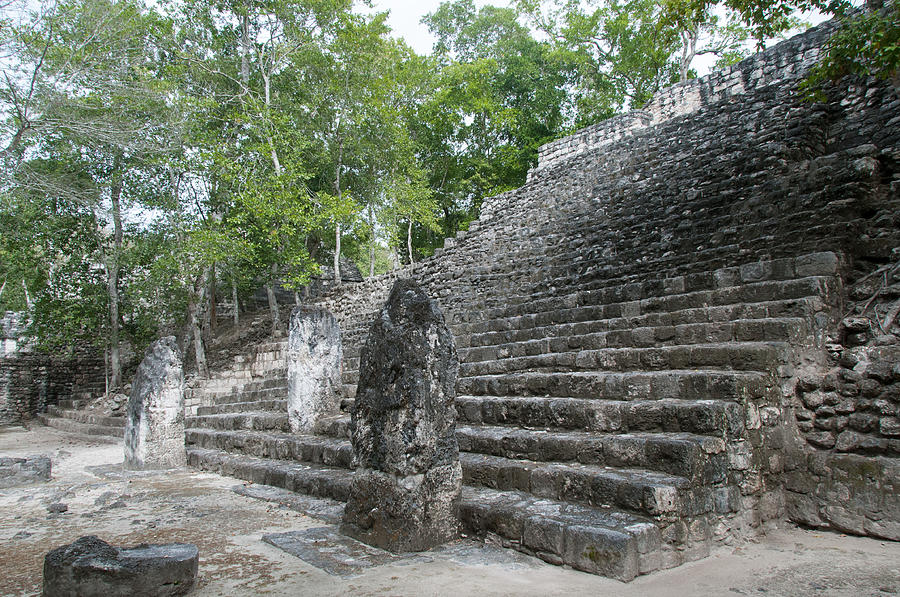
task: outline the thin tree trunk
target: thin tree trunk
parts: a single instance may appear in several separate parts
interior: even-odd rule
[[[375,227],[373,209],[371,202],[368,206],[368,218],[370,226],[370,241],[369,254],[370,260],[369,275],[370,277],[374,276],[375,266]]]
[[[30,298],[30,295],[28,291],[26,283],[24,279],[22,279],[21,283],[24,292],[26,304],[26,309],[31,312],[32,306],[32,302]]]
[[[266,287],[268,303],[273,323],[273,332],[276,332],[280,328],[279,312],[276,295],[275,294],[276,275],[278,271],[278,265],[274,262],[271,266],[271,279]]]
[[[238,328],[240,321],[239,311],[238,290],[237,283],[236,279],[232,276],[232,298],[234,306],[234,311],[233,316],[234,326]]]
[[[7,281],[5,278],[1,287],[0,285],[0,298],[2,298],[2,295],[5,289],[7,282]]]
[[[340,120],[338,123],[338,138],[339,150],[338,157],[335,169],[335,179],[334,184],[338,199],[338,210],[342,209],[341,202],[342,204],[341,171],[343,152],[343,139],[340,134]],[[334,280],[336,287],[341,284],[340,260],[341,248],[341,224],[339,221],[336,225],[335,239],[336,243],[333,266],[334,268]]]
[[[216,267],[214,262],[211,267],[209,278],[208,292],[209,298],[209,327],[210,335],[214,337],[217,323],[217,310],[216,303],[217,299],[216,292]]]
[[[119,156],[115,158],[113,179],[111,190],[111,199],[114,228],[114,245],[111,255],[107,255],[107,280],[109,299],[109,308],[110,366],[111,372],[110,389],[114,391],[121,387],[122,379],[122,369],[119,342],[119,304],[118,286],[119,262],[123,241],[123,229],[121,213],[121,196],[123,185],[120,173],[121,164]]]
[[[408,224],[407,245],[409,256],[409,261],[411,265],[414,261],[413,257],[412,238],[412,228],[413,222],[411,217]]]
[[[397,271],[400,267],[398,252],[396,247],[392,246],[391,248],[392,254],[393,270]]]
[[[339,222],[336,226],[335,239],[336,245],[333,262],[334,272],[334,281],[336,285],[341,285],[340,257],[341,253],[341,225]]]
[[[241,75],[242,81],[245,87],[249,87],[250,77],[249,54],[250,50],[249,29],[249,15],[244,15],[241,19]]]
[[[200,307],[204,300],[204,280],[209,272],[200,275],[195,284],[189,297],[188,309],[189,315],[189,322],[195,350],[195,356],[199,375],[204,378],[208,377],[209,373],[203,341],[202,335],[199,323]]]

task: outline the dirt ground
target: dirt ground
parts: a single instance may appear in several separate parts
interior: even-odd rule
[[[775,531],[756,542],[716,549],[708,559],[639,578],[627,584],[549,565],[518,553],[461,540],[449,548],[408,558],[398,558],[342,576],[332,574],[261,540],[264,534],[297,531],[304,533],[333,533],[334,526],[283,505],[238,494],[232,489],[242,483],[230,478],[189,470],[148,474],[126,473],[121,470],[122,445],[68,435],[47,427],[0,429],[0,456],[51,455],[54,476],[49,483],[0,490],[0,595],[40,595],[43,557],[51,549],[91,533],[119,547],[142,543],[191,542],[200,549],[200,581],[193,595],[411,595],[497,596],[556,595],[651,596],[711,595],[851,595],[855,597],[900,594],[900,544],[796,528]],[[319,539],[314,547],[326,558],[332,546]],[[67,512],[50,513],[49,504],[66,504]]]

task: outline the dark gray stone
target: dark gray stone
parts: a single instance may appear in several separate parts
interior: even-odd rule
[[[191,544],[176,543],[160,545],[143,544],[130,548],[119,549],[94,536],[84,536],[70,544],[52,550],[45,556],[43,591],[44,597],[156,597],[184,595],[193,589],[197,579],[199,558],[197,547]]]
[[[135,376],[127,410],[124,453],[125,457],[124,466],[130,469],[165,469],[186,466],[186,454],[184,436],[184,378],[182,360],[174,335],[156,340],[148,348]]]
[[[291,429],[296,433],[313,433],[319,430],[320,423],[326,418],[340,413],[342,360],[341,333],[337,321],[331,313],[321,308],[300,307],[294,310],[290,324],[287,355],[288,379],[288,412]]]
[[[0,488],[5,488],[48,481],[50,479],[52,466],[50,458],[45,456],[33,456],[24,458],[18,458],[0,457]]]
[[[393,551],[421,551],[455,538],[458,524],[458,506],[462,476],[455,430],[456,414],[454,404],[458,362],[452,336],[436,304],[412,280],[397,280],[387,302],[372,326],[361,354],[360,378],[352,418],[352,439],[357,470],[351,483],[350,497],[344,515],[343,532],[367,543]]]

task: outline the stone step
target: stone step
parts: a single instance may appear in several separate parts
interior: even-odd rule
[[[107,426],[95,425],[83,423],[70,419],[50,416],[44,413],[40,413],[36,416],[43,424],[65,432],[79,435],[111,439],[124,441],[124,428]]]
[[[788,347],[787,343],[767,342],[729,342],[643,348],[614,348],[561,352],[518,357],[501,357],[494,348],[475,349],[468,355],[469,359],[483,359],[459,363],[459,378],[510,373],[520,371],[643,371],[702,368],[719,368],[744,371],[766,371],[775,369],[780,362],[779,357]],[[345,372],[345,380],[351,373]]]
[[[538,556],[553,564],[566,564],[583,571],[627,581],[638,575],[679,564],[688,559],[702,557],[708,553],[708,537],[695,537],[686,532],[664,533],[652,519],[608,507],[593,507],[542,498],[516,491],[499,491],[484,487],[464,487],[460,502],[460,518],[464,533],[476,536],[494,535],[502,537],[507,546]],[[349,470],[280,459],[276,460],[233,454],[191,446],[188,450],[188,462],[193,467],[246,480],[256,484],[273,486],[300,493],[344,502],[348,499],[351,475]],[[664,537],[673,537],[684,542],[667,544]]]
[[[686,370],[642,371],[638,372],[521,372],[460,378],[457,383],[457,395],[562,397],[619,400],[653,400],[665,398],[696,400],[709,399],[739,401],[764,396],[772,383],[770,376],[761,372],[692,369]]]
[[[68,419],[90,425],[115,428],[124,429],[126,421],[125,416],[104,416],[81,410],[74,410],[51,405],[47,409],[47,414],[52,417],[56,417]]]
[[[197,416],[202,416],[233,413],[258,412],[287,412],[287,399],[273,399],[271,400],[237,402],[207,406],[198,407],[197,412]]]
[[[456,407],[461,422],[479,425],[517,426],[528,429],[571,430],[605,433],[676,432],[729,437],[733,438],[741,435],[745,427],[745,408],[738,402],[719,400],[668,399],[619,401],[576,398],[457,396]]]
[[[204,400],[214,405],[232,404],[242,402],[258,402],[274,400],[285,400],[287,396],[287,385],[280,387],[263,390],[244,391],[237,389],[231,392],[218,394],[208,397]],[[284,384],[286,380],[280,380]]]
[[[290,427],[287,412],[252,411],[248,412],[227,413],[185,417],[185,427],[189,429],[197,428],[227,430],[279,431],[290,432]]]
[[[687,478],[696,484],[707,485],[726,482],[728,463],[725,441],[718,437],[700,436],[687,433],[651,433],[607,434],[534,430],[509,427],[458,425],[456,431],[460,451],[541,462],[577,462],[583,464],[630,468],[639,468],[666,473]]]
[[[740,490],[733,486],[709,487],[692,485],[689,480],[683,477],[638,468],[620,468],[574,463],[538,462],[462,452],[460,456],[464,484],[491,488],[503,491],[521,491],[539,497],[579,503],[599,507],[605,506],[622,509],[663,520],[697,517],[714,511],[723,514],[736,511],[740,505]]]
[[[710,264],[720,260],[721,254],[731,248],[737,255],[742,247],[736,245],[715,247],[693,254],[693,273],[687,275],[631,282],[629,277],[620,275],[624,270],[635,276],[633,263],[617,267],[588,266],[593,260],[580,252],[572,254],[575,261],[567,259],[565,255],[555,254],[552,263],[531,298],[536,299],[555,296],[561,289],[565,289],[565,293],[599,291],[605,298],[602,303],[616,302],[614,297],[638,294],[645,296],[662,297],[688,290],[716,289],[748,284],[785,281],[807,277],[824,277],[837,275],[840,261],[834,253],[818,253],[796,257],[747,263],[739,266],[711,268]],[[658,271],[668,271],[667,259],[658,259],[653,263],[644,264],[644,268],[653,267]],[[713,261],[708,261],[707,256],[713,257]],[[750,299],[740,302],[755,302]]]
[[[508,356],[523,356],[554,352],[588,349],[685,345],[718,342],[767,341],[791,341],[796,343],[805,337],[808,327],[806,318],[791,318],[743,319],[729,321],[641,326],[639,322],[624,328],[609,329],[610,321],[589,321],[578,323],[570,323],[507,331],[476,334],[469,338],[468,347],[458,346],[461,361],[481,360],[478,355],[493,353]]]
[[[671,293],[661,289],[647,289],[645,282],[593,291],[572,291],[561,297],[553,296],[522,302],[515,302],[482,312],[472,311],[473,320],[467,325],[454,325],[454,332],[459,334],[520,328],[528,326],[517,317],[532,322],[531,327],[559,323],[627,318],[702,309],[718,314],[710,308],[778,302],[793,299],[831,296],[837,283],[832,275],[781,280],[752,282],[738,285],[683,291],[679,288]]]
[[[195,447],[188,447],[187,452],[189,465],[202,470],[233,477],[261,485],[269,485],[308,495],[333,499],[346,502],[349,496],[351,472],[347,469],[316,464],[303,463],[292,460],[280,460],[254,457]]]
[[[556,565],[568,565],[581,571],[626,581],[655,570],[674,567],[685,562],[705,557],[709,554],[709,538],[702,525],[697,525],[695,533],[662,531],[659,524],[644,517],[608,507],[599,508],[536,497],[526,493],[465,486],[463,490],[460,505],[461,524],[464,532],[477,536],[494,535],[500,537],[504,546],[528,553]],[[679,538],[667,543],[667,537]]]
[[[311,435],[261,432],[255,431],[223,431],[211,429],[190,428],[186,430],[186,440],[188,444],[201,448],[242,454],[246,456],[279,460],[291,460],[344,468],[351,468],[352,448],[350,442],[344,439]]]

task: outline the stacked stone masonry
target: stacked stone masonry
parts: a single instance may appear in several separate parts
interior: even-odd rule
[[[0,319],[0,425],[17,425],[32,419],[38,414],[63,401],[102,393],[105,389],[105,374],[102,356],[92,349],[78,349],[59,355],[36,351],[30,344],[25,336],[25,321],[21,314],[9,312]]]
[[[524,187],[486,200],[480,218],[431,258],[400,271],[331,290],[315,301],[335,314],[342,329],[345,403],[354,399],[360,346],[397,276],[415,278],[441,306],[461,358],[455,409],[464,487],[460,505],[461,529],[470,535],[487,536],[548,561],[625,580],[707,555],[712,543],[755,534],[784,519],[899,540],[896,335],[888,334],[865,355],[870,368],[834,352],[846,303],[845,276],[853,263],[894,261],[900,241],[900,100],[889,83],[848,78],[832,89],[828,103],[805,102],[796,89],[831,28],[827,23],[723,72],[663,91],[645,111],[628,114],[547,145]],[[347,415],[336,416],[320,435],[289,434],[284,398],[258,393],[265,384],[277,385],[284,375],[276,366],[252,383],[221,376],[222,390],[209,395],[188,421],[189,460],[195,466],[345,502],[351,479]]]

